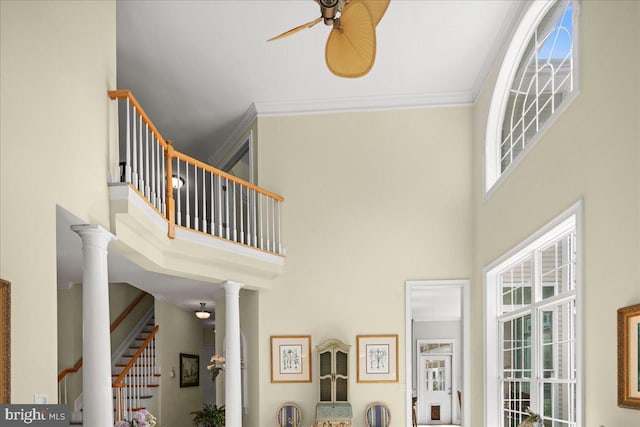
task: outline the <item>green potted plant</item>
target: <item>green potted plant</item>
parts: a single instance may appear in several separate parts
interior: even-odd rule
[[[204,404],[202,410],[190,412],[194,415],[193,420],[194,425],[198,427],[221,427],[225,425],[225,410],[224,405],[218,407],[215,405]],[[225,358],[218,355],[213,355],[210,360],[211,364],[206,367],[211,373],[211,378],[214,383],[218,375],[224,368]]]
[[[194,415],[193,422],[195,426],[206,427],[221,427],[225,425],[225,410],[224,405],[218,407],[214,405],[205,404],[202,410],[191,412],[192,415]]]
[[[526,411],[528,415],[528,417],[519,424],[518,427],[540,427],[544,426],[542,418],[540,415],[534,412],[529,408],[528,407]]]

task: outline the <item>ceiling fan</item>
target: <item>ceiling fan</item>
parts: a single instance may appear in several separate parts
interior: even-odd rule
[[[328,26],[332,26],[325,49],[325,62],[332,73],[340,77],[356,78],[366,75],[371,69],[374,63],[376,54],[376,36],[375,29],[386,11],[390,0],[314,0],[319,4],[321,13],[320,17],[294,28],[268,40],[269,41],[278,40],[296,33],[304,29],[312,27],[322,21]]]

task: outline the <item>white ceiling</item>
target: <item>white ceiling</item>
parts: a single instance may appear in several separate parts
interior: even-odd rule
[[[253,103],[258,114],[287,114],[393,108],[470,103],[474,101],[526,2],[507,0],[392,0],[385,16],[377,28],[377,54],[375,66],[368,75],[358,79],[344,79],[333,76],[324,65],[324,45],[330,29],[321,24],[280,41],[267,43],[266,39],[319,16],[319,6],[311,0],[212,0],[206,1],[131,0],[117,2],[117,57],[118,89],[131,89],[163,136],[174,141],[176,148],[202,160],[207,160],[232,134]],[[219,287],[215,284],[176,278],[145,271],[111,250],[109,257],[110,282],[128,282],[186,310],[196,310],[202,300],[211,306]],[[81,281],[81,241],[68,227],[79,220],[58,208],[58,281],[60,288]],[[443,303],[456,298],[436,292],[416,299],[416,312],[438,309],[450,315],[454,309]]]
[[[178,149],[205,161],[228,138],[253,103],[259,114],[269,114],[372,109],[467,103],[473,102],[525,2],[504,0],[392,0],[386,14],[377,28],[377,61],[369,74],[359,79],[346,79],[333,76],[324,65],[324,47],[330,28],[320,24],[288,38],[267,43],[268,38],[320,16],[319,6],[311,0],[288,0],[142,1],[134,0],[117,2],[118,89],[131,89],[164,137],[172,140]]]
[[[460,320],[462,317],[462,288],[449,286],[439,287],[428,286],[424,287],[414,287],[411,290],[411,314],[413,319],[417,321],[443,321]]]

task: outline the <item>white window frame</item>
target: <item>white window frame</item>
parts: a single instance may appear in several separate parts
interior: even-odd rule
[[[485,138],[484,161],[484,198],[487,199],[493,192],[511,173],[542,136],[573,101],[579,92],[579,39],[578,34],[579,0],[571,0],[573,4],[573,68],[574,89],[540,128],[536,135],[532,137],[525,147],[514,159],[505,171],[501,171],[501,133],[507,104],[512,83],[528,44],[535,30],[548,11],[559,0],[535,0],[524,14],[514,33],[505,55],[497,78],[489,108]]]
[[[501,335],[499,328],[498,313],[499,303],[498,298],[499,274],[506,266],[514,264],[520,259],[556,240],[571,229],[575,229],[576,239],[576,259],[575,272],[576,288],[575,292],[576,318],[576,426],[583,426],[583,350],[584,344],[583,335],[583,294],[584,290],[583,281],[583,202],[579,201],[523,242],[489,265],[484,270],[485,312],[484,324],[485,350],[485,362],[484,377],[485,391],[484,395],[485,413],[485,426],[503,426],[502,392],[500,385],[502,348]]]

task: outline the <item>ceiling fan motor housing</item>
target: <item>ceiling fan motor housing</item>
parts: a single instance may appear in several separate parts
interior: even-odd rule
[[[340,0],[319,0],[320,7],[322,16],[324,20],[325,25],[333,25],[334,18],[339,10],[339,6]]]

